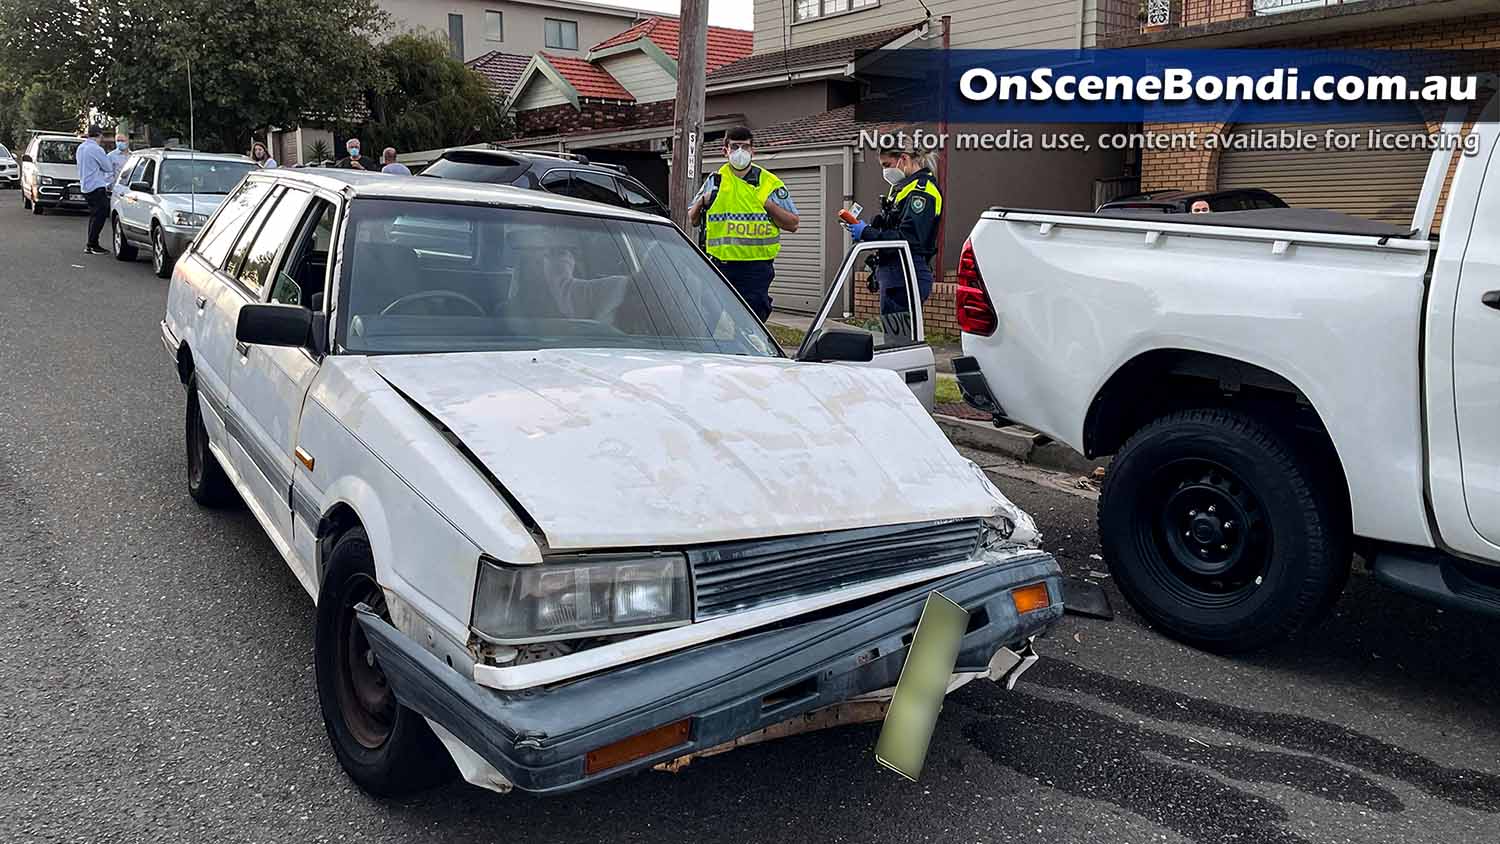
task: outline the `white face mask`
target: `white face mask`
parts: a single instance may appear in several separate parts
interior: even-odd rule
[[[906,174],[901,169],[894,167],[887,167],[882,169],[882,176],[887,183],[893,186],[897,184],[906,178]]]
[[[749,150],[742,148],[737,148],[729,153],[728,160],[732,167],[738,170],[747,169],[753,156]]]

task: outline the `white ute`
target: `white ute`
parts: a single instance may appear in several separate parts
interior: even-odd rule
[[[906,384],[920,357],[876,355],[871,334],[823,325],[791,360],[698,249],[663,218],[535,191],[345,171],[278,170],[248,174],[175,264],[161,332],[186,396],[188,492],[205,505],[243,500],[317,605],[314,663],[322,712],[336,756],[358,785],[380,795],[408,794],[456,769],[478,786],[551,793],[795,730],[876,716],[897,681],[926,596],[936,589],[970,611],[950,689],[984,675],[1008,685],[1036,660],[1029,641],[1062,617],[1058,564],[1036,546],[1033,522],[948,443]]]
[[[961,260],[958,300],[964,354],[954,365],[970,403],[1066,443],[1088,456],[1114,455],[1102,492],[1098,525],[1104,553],[1123,593],[1144,616],[1171,636],[1206,649],[1230,652],[1263,647],[1311,623],[1337,600],[1357,550],[1383,582],[1438,601],[1487,613],[1500,612],[1500,236],[1500,155],[1494,102],[1473,129],[1478,153],[1461,155],[1442,218],[1441,239],[1428,237],[1452,151],[1435,152],[1411,226],[1388,226],[1326,211],[1287,209],[1151,217],[991,209],[978,220]]]

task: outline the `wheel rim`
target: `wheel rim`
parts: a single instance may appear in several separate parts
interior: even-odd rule
[[[342,717],[350,733],[361,746],[373,750],[382,746],[389,738],[394,725],[397,708],[396,700],[357,619],[354,607],[363,602],[379,615],[384,615],[385,605],[383,592],[373,578],[364,573],[352,578],[344,593],[344,600],[339,609],[338,648],[336,659],[338,702]]]
[[[122,233],[117,220],[112,226],[113,232],[113,243],[115,255],[120,255],[123,251],[123,242]]]
[[[165,251],[160,232],[158,229],[153,238],[153,267],[159,274],[165,265]]]
[[[1219,610],[1246,601],[1263,585],[1271,557],[1272,542],[1271,527],[1258,496],[1238,475],[1218,461],[1204,458],[1184,458],[1159,466],[1137,502],[1135,540],[1148,575],[1166,592],[1187,605],[1206,610]]]

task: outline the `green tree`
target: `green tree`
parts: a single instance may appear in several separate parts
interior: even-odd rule
[[[26,89],[19,104],[20,129],[46,129],[62,131],[76,131],[80,126],[83,109],[77,95],[46,80],[34,82]]]
[[[370,87],[366,93],[369,117],[360,137],[372,151],[391,146],[406,152],[494,140],[508,134],[499,103],[493,98],[482,76],[450,56],[446,40],[414,33],[397,36],[377,48],[377,61],[390,84],[386,88]]]
[[[271,125],[285,126],[308,120],[347,126],[356,122],[358,104],[367,89],[384,90],[389,78],[376,62],[372,39],[388,28],[389,18],[373,0],[176,0],[141,0],[123,25],[118,43],[130,45],[108,75],[102,102],[111,112],[148,115],[152,121],[184,128],[188,125],[187,70],[191,62],[195,128],[200,148],[245,149],[254,130]]]

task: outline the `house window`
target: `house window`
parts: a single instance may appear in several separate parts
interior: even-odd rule
[[[448,14],[448,32],[450,44],[450,56],[459,61],[464,61],[464,38],[463,15],[459,14]]]
[[[866,8],[874,7],[879,5],[879,0],[796,0],[794,11],[794,21],[799,22]]]
[[[544,23],[545,46],[552,49],[573,50],[578,50],[578,31],[576,21],[545,18]]]
[[[485,36],[487,40],[499,41],[503,41],[503,16],[501,11],[487,10],[485,13]]]

